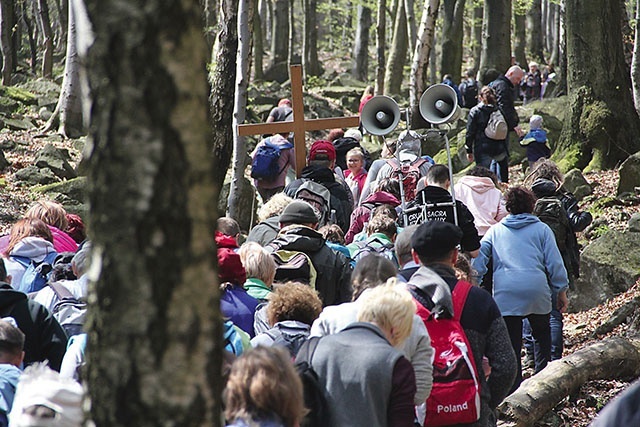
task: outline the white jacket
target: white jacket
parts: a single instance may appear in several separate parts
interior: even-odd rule
[[[474,223],[478,231],[478,236],[484,236],[491,227],[497,223],[509,213],[506,209],[503,195],[496,187],[493,181],[487,177],[464,176],[454,185],[455,195],[456,199],[464,203],[474,216]]]
[[[11,258],[14,256],[21,256],[39,262],[43,261],[46,256],[50,253],[56,252],[52,243],[40,237],[26,237],[17,243],[12,250],[9,257],[4,258],[5,267],[7,272],[7,275],[12,277],[11,282],[13,288],[17,289],[21,281],[23,275],[26,269],[22,264]]]

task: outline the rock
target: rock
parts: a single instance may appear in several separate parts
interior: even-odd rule
[[[27,130],[34,129],[35,125],[28,119],[24,118],[25,119],[4,118],[3,120],[6,127],[12,130]]]
[[[76,178],[77,174],[73,167],[68,162],[71,158],[68,151],[65,149],[60,149],[50,144],[37,153],[34,164],[39,168],[46,168],[50,170],[58,177],[64,179]]]
[[[7,159],[6,159],[3,151],[1,149],[0,151],[0,171],[6,169],[10,164]]]
[[[85,177],[80,177],[34,188],[33,191],[46,195],[63,205],[68,212],[77,214],[84,218],[88,212],[87,197],[87,181]]]
[[[360,97],[368,84],[359,80],[355,78],[349,73],[342,73],[331,79],[329,86],[342,87],[349,87],[358,91],[358,97]]]
[[[45,121],[49,120],[50,117],[51,119],[52,113],[48,108],[44,106],[40,108],[38,112],[38,115],[41,120]]]
[[[628,232],[608,231],[585,248],[581,255],[581,261],[580,278],[576,281],[575,288],[569,292],[570,303],[569,307],[572,312],[590,309],[631,288],[640,276],[640,253],[637,249],[640,245],[640,233]]]
[[[0,112],[2,113],[11,114],[15,112],[19,109],[20,105],[20,103],[15,100],[8,97],[2,96],[0,96]]]
[[[275,64],[268,68],[264,72],[264,80],[272,80],[278,82],[282,84],[289,79],[289,68],[287,63],[288,62],[285,61]]]
[[[5,96],[15,100],[23,104],[28,105],[33,105],[37,104],[37,99],[36,95],[25,89],[15,86],[0,86],[0,96]]]
[[[19,181],[23,182],[30,185],[40,185],[53,183],[58,181],[58,179],[55,175],[50,169],[44,168],[39,168],[34,165],[30,165],[18,171],[14,174],[14,178]]]
[[[640,151],[627,158],[620,167],[619,172],[619,180],[617,192],[618,195],[627,192],[635,192],[635,187],[640,186]]]
[[[631,232],[640,232],[640,213],[636,213],[631,216],[631,217],[628,222],[628,231]]]
[[[565,174],[564,187],[575,195],[578,200],[580,200],[585,197],[592,194],[593,190],[588,182],[584,177],[582,173],[579,169],[573,169]]]

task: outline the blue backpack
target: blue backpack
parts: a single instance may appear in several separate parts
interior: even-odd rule
[[[270,138],[266,138],[263,144],[258,147],[255,155],[252,161],[252,166],[251,177],[258,180],[272,180],[280,174],[286,167],[280,169],[278,164],[282,149],[294,148],[290,142],[283,145],[275,145],[270,142]]]
[[[27,294],[41,290],[47,283],[49,275],[53,268],[53,265],[58,254],[55,251],[47,254],[41,262],[37,262],[29,258],[20,256],[14,256],[10,257],[26,268],[19,285],[16,289]]]

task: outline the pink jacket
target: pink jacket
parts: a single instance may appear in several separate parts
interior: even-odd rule
[[[53,244],[56,252],[60,253],[65,252],[76,252],[78,247],[77,243],[66,233],[57,228],[53,226],[48,225],[53,237]],[[1,237],[0,238],[0,252],[4,253],[9,243],[10,239],[10,235],[6,235]]]
[[[498,222],[508,214],[502,193],[496,187],[492,180],[487,177],[463,176],[454,187],[456,199],[464,203],[474,216],[474,223],[478,231],[478,236],[484,236],[491,227]]]
[[[369,221],[369,219],[372,209],[377,206],[384,204],[389,204],[395,207],[399,205],[400,203],[394,195],[383,191],[379,191],[370,195],[363,203],[352,212],[350,220],[350,227],[345,236],[345,240],[347,244],[352,243],[355,236],[364,229],[364,224]]]

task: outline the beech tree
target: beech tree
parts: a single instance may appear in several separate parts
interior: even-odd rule
[[[2,54],[2,85],[6,86],[11,84],[11,77],[14,70],[14,56],[12,39],[13,19],[13,0],[0,0],[0,51]]]
[[[442,32],[440,69],[442,75],[447,74],[451,74],[454,82],[459,82],[461,77],[462,60],[463,26],[463,19],[466,0],[443,0],[443,11],[444,11]]]
[[[531,58],[540,64],[544,64],[543,41],[542,18],[542,0],[533,0],[526,16],[526,31],[527,49]]]
[[[372,24],[371,9],[360,4],[357,8],[357,25],[356,34],[353,51],[353,60],[352,75],[357,79],[363,81],[367,81],[368,61],[369,56],[368,52],[369,42],[369,31]]]
[[[502,73],[506,72],[510,65],[511,53],[511,47],[510,36],[512,4],[511,0],[485,0],[484,5],[483,20],[482,51],[480,65],[480,74],[482,77],[488,69],[495,69]]]
[[[42,57],[43,55],[42,64],[42,76],[46,78],[52,78],[53,60],[53,33],[51,27],[48,4],[46,0],[38,0],[37,3],[39,17],[39,21],[42,31],[43,45],[44,47]]]
[[[403,1],[398,1],[397,10],[394,23],[393,38],[386,66],[384,87],[387,94],[400,94],[403,74],[403,69],[407,56],[408,40],[405,9]]]

